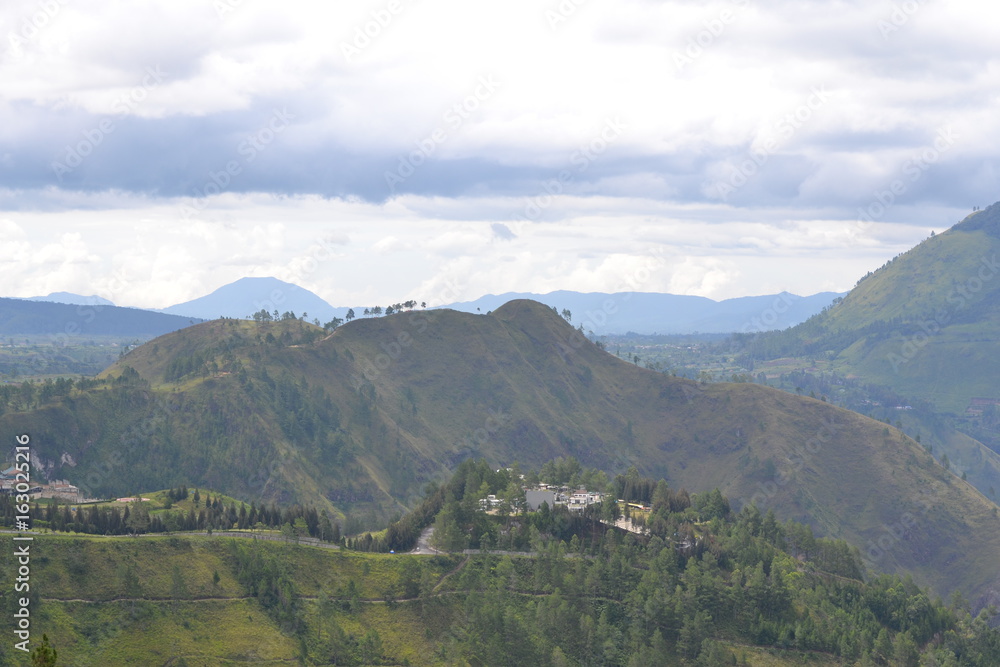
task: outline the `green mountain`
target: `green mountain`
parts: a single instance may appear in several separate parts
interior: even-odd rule
[[[947,412],[962,414],[975,397],[1000,398],[1000,251],[1000,203],[976,213],[944,233],[929,238],[865,280],[829,313],[829,330],[873,330],[840,352],[847,363],[873,381],[891,385],[903,394],[926,399]],[[877,331],[888,323],[888,331]]]
[[[480,456],[499,466],[517,461],[534,466],[563,455],[614,474],[634,465],[644,474],[699,492],[717,487],[739,505],[749,503],[810,524],[821,534],[842,538],[859,547],[877,570],[912,573],[916,581],[944,595],[959,589],[982,605],[1000,592],[1000,521],[995,504],[943,468],[918,444],[892,427],[819,401],[752,384],[701,384],[639,368],[599,349],[548,307],[529,301],[513,301],[487,316],[444,311],[402,313],[350,322],[330,334],[299,320],[260,323],[220,319],[168,334],[133,350],[97,380],[0,391],[0,437],[10,443],[15,433],[27,433],[50,478],[67,478],[95,496],[125,495],[143,487],[206,486],[240,499],[309,505],[371,525],[415,505],[428,481],[440,480],[462,460]]]
[[[890,417],[882,410],[872,410],[902,424],[909,434],[921,433],[924,442],[994,501],[1000,497],[1000,202],[973,214],[943,233],[934,235],[863,278],[842,300],[800,325],[778,333],[734,337],[734,349],[741,349],[744,364],[799,357],[804,369],[820,361],[827,370],[877,386],[886,387],[917,405],[915,412],[901,411]]]
[[[964,414],[973,398],[1000,399],[1000,207],[999,203],[974,213],[944,233],[934,235],[862,279],[844,299],[804,323],[774,337],[760,353],[764,357],[785,353],[813,355],[833,359],[844,369],[862,376],[868,381],[889,386],[904,396],[925,399],[946,412]]]

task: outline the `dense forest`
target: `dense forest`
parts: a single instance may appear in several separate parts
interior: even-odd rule
[[[163,512],[150,512],[142,501],[128,502],[119,507],[96,503],[85,505],[61,503],[57,498],[44,504],[36,502],[30,505],[29,515],[32,528],[59,532],[70,532],[100,535],[136,535],[188,531],[284,529],[292,535],[312,537],[331,542],[338,542],[341,536],[339,524],[331,520],[327,512],[297,505],[281,508],[274,505],[258,507],[254,504],[228,502],[206,493],[202,506],[198,489],[191,494],[186,487],[168,490],[168,497],[178,501],[193,498],[186,511],[168,506]],[[13,528],[19,515],[14,496],[0,494],[0,527]]]
[[[987,608],[974,618],[959,595],[947,605],[918,588],[910,579],[866,572],[858,551],[845,542],[814,537],[811,527],[793,522],[779,523],[771,511],[763,515],[752,505],[735,514],[719,491],[692,495],[630,472],[615,478],[609,486],[625,498],[649,503],[650,511],[631,517],[644,533],[627,532],[608,526],[621,512],[619,502],[607,501],[581,512],[543,505],[540,511],[518,515],[503,505],[494,516],[481,510],[479,500],[490,493],[508,497],[516,485],[509,470],[494,470],[483,462],[466,461],[447,484],[432,489],[424,503],[380,536],[366,535],[347,542],[360,549],[408,548],[423,527],[433,525],[436,545],[444,551],[476,550],[448,587],[465,595],[460,610],[450,609],[451,624],[444,638],[451,656],[481,665],[568,664],[595,665],[738,664],[752,646],[793,652],[806,662],[813,653],[837,658],[845,664],[938,665],[1000,665],[1000,634],[987,623],[996,610]],[[531,558],[519,558],[497,552],[530,552]],[[425,600],[431,609],[443,599]]]
[[[858,551],[844,542],[816,537],[808,525],[779,520],[751,505],[736,512],[719,490],[694,494],[639,475],[634,469],[609,480],[567,457],[523,473],[515,466],[497,469],[482,461],[465,460],[446,483],[428,486],[423,503],[383,531],[341,538],[341,551],[239,539],[174,536],[138,540],[53,537],[45,552],[43,579],[56,587],[108,566],[109,591],[95,579],[80,579],[101,599],[125,596],[137,619],[122,616],[122,627],[153,628],[140,620],[158,614],[166,624],[175,601],[227,591],[234,605],[248,599],[266,614],[269,626],[297,647],[296,658],[304,665],[419,664],[525,665],[734,665],[739,664],[1000,665],[1000,633],[988,624],[997,611],[988,607],[975,615],[958,594],[946,604],[904,578],[865,571]],[[245,506],[203,492],[194,515],[188,509],[195,495],[182,486],[157,494],[178,505],[160,514],[182,509],[180,530],[250,526],[252,521],[323,536],[325,517],[310,509]],[[127,511],[41,506],[34,509],[36,526],[58,530],[115,533],[115,524],[132,533],[138,504]],[[523,481],[560,483],[584,479],[605,485],[608,498],[581,511],[543,504],[535,513],[523,509]],[[429,527],[440,556],[401,554]],[[175,564],[197,549],[204,581]],[[71,641],[65,630],[49,633],[56,647]],[[501,501],[488,513],[480,501],[490,494]],[[626,514],[631,519],[630,532],[614,525]],[[405,623],[412,640],[400,639],[397,623]],[[109,555],[121,552],[124,561],[105,564]],[[355,552],[393,550],[396,555]]]

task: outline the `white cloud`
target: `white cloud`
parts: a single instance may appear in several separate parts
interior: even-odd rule
[[[431,296],[452,276],[461,276],[472,299],[480,292],[610,289],[655,247],[669,260],[647,283],[652,288],[721,297],[771,291],[841,289],[933,228],[940,230],[997,196],[1000,63],[992,29],[1000,8],[970,1],[925,4],[899,21],[888,3],[687,1],[586,3],[553,25],[559,3],[518,0],[490,6],[453,0],[403,0],[398,13],[372,24],[387,3],[239,2],[222,15],[202,0],[134,4],[73,0],[42,19],[37,1],[21,0],[0,6],[0,20],[16,37],[0,47],[0,178],[10,189],[0,192],[0,280],[19,296],[63,289],[91,294],[124,269],[115,298],[124,304],[162,306],[195,297],[246,274],[292,278],[338,305]],[[872,228],[853,234],[857,212],[949,123],[961,137]],[[184,219],[176,194],[198,191],[232,159],[242,170],[192,218]],[[295,121],[251,161],[238,151],[239,142],[269,120],[275,109],[288,109]],[[107,118],[116,124],[61,181],[51,169]],[[755,151],[766,150],[767,159],[724,201],[717,190]],[[426,152],[391,200],[383,175],[420,149]],[[584,154],[616,117],[624,128],[595,155]],[[564,169],[569,175],[553,198],[546,190]],[[532,222],[515,222],[532,203],[539,206]],[[817,89],[829,91],[829,100],[810,106]],[[319,261],[310,249],[328,238]],[[164,73],[152,86],[148,68]]]

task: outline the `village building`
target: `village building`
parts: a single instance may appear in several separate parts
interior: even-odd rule
[[[546,489],[531,489],[525,491],[525,501],[529,511],[538,511],[543,503],[548,503],[550,509],[555,507],[557,499],[556,492]]]

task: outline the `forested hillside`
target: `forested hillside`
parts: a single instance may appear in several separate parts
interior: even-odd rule
[[[217,320],[163,336],[133,350],[98,379],[0,391],[0,437],[30,432],[34,452],[48,477],[69,479],[94,497],[123,496],[144,489],[187,486],[211,488],[248,503],[313,506],[340,522],[373,527],[417,505],[427,483],[443,479],[463,460],[481,456],[499,468],[517,462],[533,467],[557,457],[574,456],[585,465],[614,475],[634,466],[639,472],[697,492],[717,487],[739,507],[752,502],[784,519],[807,522],[821,535],[844,538],[864,551],[880,571],[907,573],[944,596],[960,589],[981,607],[999,591],[1000,524],[995,505],[934,461],[924,448],[894,428],[816,400],[750,384],[704,384],[639,368],[599,349],[551,309],[529,301],[513,302],[487,316],[443,311],[402,313],[353,321],[329,332],[296,319],[268,322]]]
[[[47,635],[67,665],[158,664],[201,666],[242,663],[324,665],[667,665],[995,665],[1000,659],[1000,634],[986,623],[992,609],[974,617],[959,595],[945,605],[908,579],[865,572],[858,550],[841,541],[817,539],[810,528],[749,506],[736,513],[718,491],[695,495],[631,473],[612,482],[650,505],[642,520],[649,534],[635,535],[599,522],[617,511],[614,497],[582,514],[559,507],[528,514],[490,515],[476,509],[483,493],[501,493],[513,480],[510,473],[468,461],[402,523],[454,525],[461,538],[454,549],[477,545],[484,551],[450,555],[368,554],[243,539],[176,536],[140,539],[37,537],[34,547],[43,556],[33,570],[33,630]],[[4,664],[19,664],[7,642],[0,647]],[[518,556],[489,552],[500,547],[525,551]],[[3,569],[14,567],[8,550],[4,550]]]

